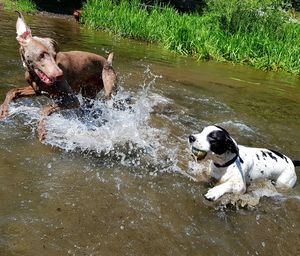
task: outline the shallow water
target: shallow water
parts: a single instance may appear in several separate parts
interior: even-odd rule
[[[176,56],[156,46],[119,38],[102,32],[89,31],[70,21],[37,16],[25,16],[26,21],[35,35],[54,37],[60,44],[62,50],[76,49],[90,51],[106,56],[109,51],[115,51],[114,66],[120,78],[121,90],[115,101],[119,102],[122,108],[113,108],[113,102],[103,102],[100,95],[92,108],[66,111],[52,115],[47,121],[47,138],[43,144],[38,141],[36,133],[36,124],[41,106],[49,101],[43,98],[21,99],[11,105],[11,116],[0,123],[0,255],[264,255],[296,255],[300,253],[300,185],[289,191],[274,191],[270,184],[257,185],[248,193],[255,199],[260,199],[259,204],[253,207],[223,207],[218,203],[207,202],[203,196],[209,186],[201,181],[196,170],[206,167],[191,161],[187,147],[187,135],[200,130],[206,125],[216,123],[228,129],[239,143],[251,146],[272,148],[288,155],[292,158],[300,158],[299,133],[300,82],[298,77],[276,73],[268,73],[241,66],[210,62],[205,63],[189,58]],[[11,88],[25,85],[24,76],[15,38],[15,15],[0,11],[0,100],[4,99],[6,92]]]

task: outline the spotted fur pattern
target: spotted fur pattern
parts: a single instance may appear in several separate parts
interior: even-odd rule
[[[235,193],[240,194],[245,193],[247,184],[255,180],[261,180],[266,179],[274,181],[277,187],[282,187],[291,188],[295,185],[297,178],[295,171],[295,167],[300,161],[293,161],[288,157],[276,151],[263,148],[255,148],[238,145],[225,129],[218,126],[209,126],[204,128],[202,133],[190,135],[189,140],[191,148],[207,152],[206,156],[203,160],[210,160],[210,174],[212,178],[218,181],[218,185],[212,188],[206,193],[205,197],[210,200],[216,200],[226,193]]]

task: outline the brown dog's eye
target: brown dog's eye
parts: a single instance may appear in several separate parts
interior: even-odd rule
[[[39,57],[41,59],[45,57],[45,53],[41,53]]]

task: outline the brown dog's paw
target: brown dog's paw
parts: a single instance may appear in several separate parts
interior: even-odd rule
[[[45,139],[46,135],[46,134],[45,130],[44,132],[39,132],[38,135],[39,141],[41,142]]]
[[[45,129],[41,130],[38,130],[38,137],[40,142],[41,142],[45,139],[46,135],[46,133]]]
[[[8,116],[9,112],[8,111],[8,107],[9,106],[5,105],[2,104],[0,108],[0,119],[2,119]]]
[[[44,120],[40,120],[38,126],[38,136],[40,142],[41,140],[41,142],[45,139],[46,135],[45,124],[45,120],[43,119]]]

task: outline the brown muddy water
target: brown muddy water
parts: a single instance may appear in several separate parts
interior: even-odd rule
[[[114,66],[120,78],[121,90],[116,100],[123,102],[123,109],[114,109],[111,102],[103,102],[100,95],[93,108],[68,111],[55,114],[47,120],[48,135],[44,143],[37,141],[36,126],[41,105],[50,100],[41,98],[20,99],[10,106],[11,117],[0,121],[0,255],[198,255],[300,255],[300,182],[290,191],[274,191],[267,186],[254,189],[253,195],[260,200],[258,205],[251,207],[224,206],[206,201],[203,196],[208,188],[207,184],[198,180],[196,169],[204,167],[195,165],[189,157],[187,137],[192,132],[200,131],[205,125],[216,123],[227,129],[240,144],[271,148],[287,154],[292,158],[300,159],[300,117],[300,81],[298,77],[280,73],[268,73],[236,65],[198,62],[194,59],[175,56],[156,46],[123,39],[101,32],[90,31],[71,21],[46,17],[25,15],[34,35],[53,37],[59,42],[62,50],[84,50],[106,55],[110,50],[115,52]],[[16,14],[0,11],[0,98],[2,102],[8,89],[25,85],[24,73],[19,56],[15,32]]]

